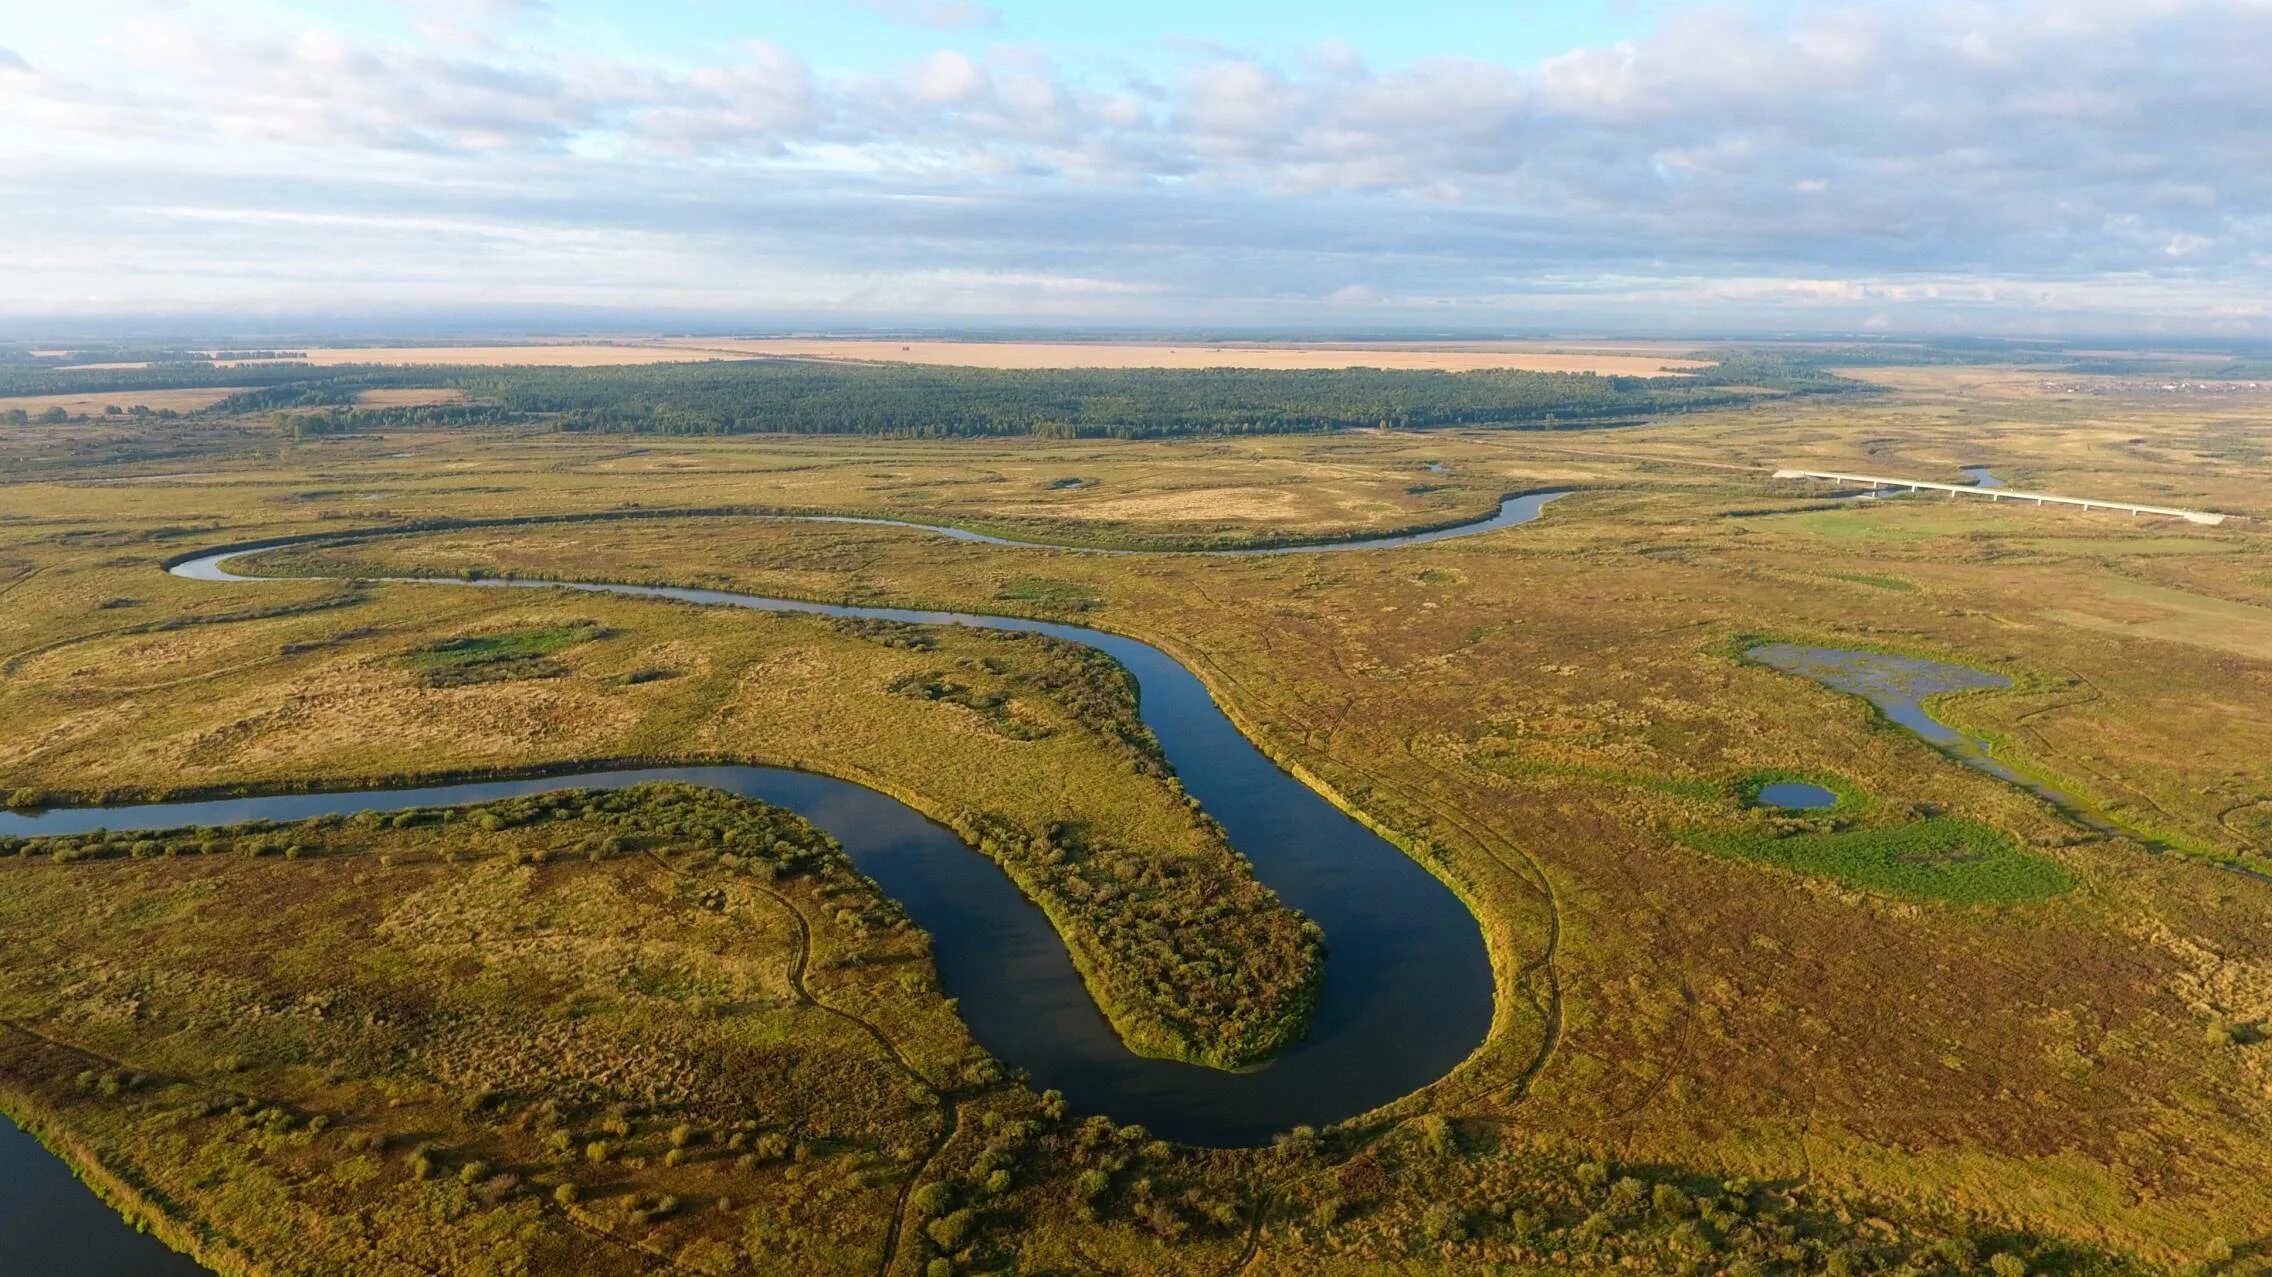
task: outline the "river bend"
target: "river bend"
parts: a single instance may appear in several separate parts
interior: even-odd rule
[[[1328,1124],[1383,1105],[1443,1077],[1484,1040],[1493,1016],[1493,973],[1477,920],[1453,892],[1408,856],[1274,764],[1219,710],[1198,677],[1154,645],[1073,624],[971,613],[827,604],[716,590],[568,581],[405,579],[400,583],[470,588],[554,589],[666,599],[706,605],[1038,633],[1099,649],[1119,661],[1139,684],[1139,710],[1182,782],[1266,884],[1325,931],[1327,966],[1310,1033],[1260,1069],[1234,1073],[1134,1055],[1093,1004],[1056,932],[995,865],[945,829],[890,797],[843,780],[776,768],[729,766],[566,771],[544,777],[453,785],[0,814],[0,833],[25,834],[161,828],[472,802],[569,786],[611,787],[664,778],[706,784],[794,810],[843,843],[852,859],[932,935],[942,985],[981,1044],[1037,1087],[1061,1090],[1075,1110],[1140,1124],[1169,1139],[1216,1146],[1256,1145],[1298,1124]],[[1199,552],[1234,557],[1377,549],[1437,541],[1530,522],[1559,491],[1508,497],[1494,516],[1454,528],[1361,541]],[[258,549],[237,547],[173,563],[173,574],[200,581],[253,581],[227,565]],[[987,544],[1033,546],[955,528],[838,516],[805,516],[816,521],[893,523]]]

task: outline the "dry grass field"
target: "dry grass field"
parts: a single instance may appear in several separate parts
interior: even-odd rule
[[[621,599],[513,597],[416,585],[192,584],[160,573],[164,558],[204,544],[436,520],[638,513],[642,518],[455,528],[270,556],[278,567],[343,574],[491,572],[726,587],[816,599],[1060,616],[1153,641],[1192,667],[1263,747],[1442,861],[1492,938],[1502,999],[1489,1042],[1452,1075],[1372,1119],[1262,1153],[1112,1152],[1111,1136],[1052,1126],[1038,1096],[983,1086],[932,1170],[950,1184],[889,1271],[1223,1272],[1498,1271],[1975,1271],[2003,1252],[2029,1272],[2258,1272],[2272,1253],[2271,889],[2225,865],[2272,865],[2272,545],[2255,519],[2219,527],[1920,498],[1838,503],[1765,477],[1778,464],[1941,477],[1984,463],[2018,486],[2272,516],[2272,413],[2246,396],[1973,394],[1962,374],[1940,369],[1879,399],[1707,414],[1611,432],[1368,434],[1152,443],[558,436],[413,430],[241,447],[222,434],[194,477],[120,483],[113,464],[10,484],[0,543],[0,787],[136,791],[695,751],[792,762],[889,785],[928,808],[1076,814],[1185,855],[1213,854],[1159,783],[1114,772],[1069,720],[1038,742],[1009,738],[963,707],[885,695],[890,680],[939,656],[878,646],[816,622]],[[1969,822],[2058,867],[2067,890],[2006,903],[1899,898],[1801,869],[1703,853],[1697,839],[1862,833],[1932,819]],[[2073,799],[2109,835],[1926,747],[1852,699],[1737,658],[1762,637],[1919,654],[2008,675],[2013,690],[1947,699],[1935,711]],[[731,505],[924,518],[1046,538],[1089,528],[1132,542],[1379,530],[1486,512],[1507,491],[1575,487],[1535,525],[1399,551],[1251,559],[1100,555],[958,543],[913,529],[798,523],[713,513]],[[565,677],[446,690],[420,686],[403,654],[437,638],[558,624],[597,619],[609,637],[564,652]],[[1829,777],[1865,800],[1852,816],[1770,816],[1728,797],[1744,776]],[[142,875],[113,898],[130,918],[173,869],[127,859],[11,873]],[[41,1093],[24,1102],[91,1132],[118,1110]],[[948,656],[1015,658],[998,637],[952,635]],[[629,687],[606,680],[650,665],[685,676]],[[868,1212],[851,1189],[811,1210]],[[112,1027],[102,1050],[143,1049]]]

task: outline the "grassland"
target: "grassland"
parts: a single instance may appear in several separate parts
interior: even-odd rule
[[[2051,860],[2019,851],[2004,832],[1975,822],[1935,818],[1910,819],[1896,825],[1857,829],[1780,828],[1736,833],[1706,832],[1689,840],[1707,852],[1766,863],[1828,878],[1857,888],[1920,900],[1965,904],[2022,902],[2055,895],[2072,887],[2075,879]]]
[[[202,451],[198,477],[121,485],[114,460],[50,458],[8,493],[0,537],[0,785],[128,793],[692,753],[794,762],[887,785],[932,811],[1086,823],[1154,853],[1220,857],[1172,791],[1062,705],[984,663],[1044,679],[1040,657],[998,637],[942,632],[931,650],[894,647],[811,620],[407,585],[182,583],[155,565],[193,546],[329,530],[608,512],[641,518],[452,528],[293,554],[291,565],[354,574],[506,572],[740,588],[819,599],[1064,616],[1154,641],[1191,665],[1263,746],[1384,827],[1461,889],[1490,937],[1502,997],[1490,1041],[1450,1077],[1381,1113],[1259,1153],[1199,1152],[1049,1115],[1049,1101],[1003,1081],[958,1091],[955,1133],[907,1186],[901,1216],[852,1191],[812,1206],[864,1268],[892,1248],[900,1271],[1216,1272],[1522,1271],[1623,1264],[1654,1271],[1974,1270],[2001,1252],[2033,1271],[2254,1270],[2272,1237],[2272,1058],[2248,1028],[2272,1017],[2264,885],[2186,856],[2261,860],[2272,847],[2272,678],[2257,612],[2272,613],[2272,550],[2251,522],[2209,530],[2098,515],[1906,498],[1836,507],[1762,477],[1775,464],[1933,472],[1984,462],[2017,484],[2262,516],[2272,439],[2248,396],[1973,394],[1959,381],[1912,380],[1882,399],[1707,413],[1606,435],[1380,434],[1177,442],[583,438],[411,430],[239,448],[235,426],[200,425],[165,446]],[[1738,636],[1915,650],[2015,676],[2020,691],[1949,699],[1935,709],[2164,853],[2077,827],[2030,795],[1940,757],[1849,699],[1731,658]],[[1404,551],[1252,560],[1101,556],[954,543],[912,531],[670,512],[798,507],[1021,528],[1086,526],[1135,541],[1352,534],[1486,511],[1505,491],[1577,487],[1535,526]],[[111,882],[126,914],[171,874],[336,872],[388,850],[348,854],[0,865],[52,912]],[[451,636],[519,632],[596,619],[607,635],[554,653],[568,677],[426,689],[403,656]],[[24,1109],[126,1156],[125,1105],[55,1069],[6,1071]],[[1746,810],[1737,779],[1767,772],[1840,777],[1869,803],[1818,828]],[[1903,856],[1957,834],[2011,871],[1916,890]],[[170,1075],[128,1025],[96,1043],[134,1070]],[[540,875],[629,872],[630,860],[526,868]],[[59,950],[120,954],[91,922]],[[1052,726],[1037,740],[1003,732],[997,710]],[[1758,845],[1806,872],[1702,849]],[[75,1046],[84,1027],[55,1019],[39,1031]],[[906,1023],[940,1024],[935,992]]]
[[[640,1272],[668,1260],[694,1271],[727,1271],[749,1253],[803,1272],[874,1267],[902,1179],[951,1128],[951,1099],[991,1071],[928,984],[925,940],[813,830],[795,817],[693,787],[654,786],[618,794],[561,794],[476,808],[138,840],[117,859],[72,864],[100,841],[39,842],[1,868],[0,925],[15,956],[0,1033],[0,1073],[12,1098],[115,1177],[112,1190],[174,1242],[225,1268],[256,1271],[430,1270]]]
[[[0,861],[0,931],[23,958],[0,1005],[0,1091],[120,1206],[221,1271],[782,1271],[1217,1270],[1253,1253],[1264,1215],[1279,1216],[1298,1271],[1335,1271],[1386,1253],[1557,1268],[1788,1260],[1860,1270],[1894,1259],[2010,1254],[2036,1266],[2099,1272],[2105,1257],[2014,1234],[1890,1225],[1861,1239],[1835,1222],[1852,1205],[1804,1187],[1682,1176],[1588,1159],[1561,1140],[1431,1117],[1371,1138],[1304,1132],[1269,1153],[1232,1155],[1177,1148],[1018,1087],[972,1044],[935,990],[921,935],[820,836],[793,816],[689,786],[653,785],[609,794],[565,792],[475,807],[137,836],[10,840]]]
[[[427,687],[434,688],[523,679],[566,677],[570,668],[549,658],[577,644],[599,636],[600,627],[593,623],[571,623],[522,629],[491,635],[460,636],[415,648],[405,659]]]

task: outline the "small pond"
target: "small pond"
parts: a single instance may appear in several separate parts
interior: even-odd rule
[[[2007,487],[2006,483],[1994,475],[1989,467],[1982,465],[1960,467],[1962,472],[1973,480],[1975,485],[1982,489],[1995,489]]]
[[[1774,782],[1760,786],[1757,792],[1757,802],[1763,806],[1794,810],[1819,810],[1834,807],[1838,802],[1838,794],[1822,786],[1799,782]]]

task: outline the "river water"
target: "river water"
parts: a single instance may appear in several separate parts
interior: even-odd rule
[[[436,580],[415,583],[464,588],[546,588],[652,597],[712,605],[1040,633],[1101,649],[1121,663],[1140,685],[1140,712],[1187,789],[1220,824],[1263,882],[1325,930],[1328,961],[1313,1024],[1305,1039],[1261,1068],[1239,1074],[1136,1056],[1126,1049],[1092,1002],[1056,932],[992,862],[896,799],[843,780],[775,768],[729,766],[571,772],[536,778],[351,793],[299,794],[0,815],[0,834],[68,833],[300,819],[334,812],[467,803],[570,786],[609,787],[665,778],[707,784],[796,811],[844,844],[851,858],[931,934],[942,986],[980,1043],[1037,1087],[1062,1090],[1075,1112],[1105,1114],[1177,1141],[1220,1146],[1257,1145],[1297,1124],[1321,1125],[1366,1112],[1439,1079],[1483,1041],[1493,1016],[1492,970],[1476,918],[1443,882],[1270,761],[1220,712],[1198,678],[1161,650],[1131,638],[1062,623],[964,613],[830,605],[710,590],[569,582]],[[91,1222],[59,1213],[0,1230],[0,1271],[94,1277],[168,1271],[132,1250],[133,1245],[186,1265],[95,1202]],[[1207,552],[1232,557],[1388,549],[1486,532],[1535,520],[1560,491],[1508,497],[1492,517],[1459,527],[1361,541]],[[66,1189],[93,1200],[35,1141],[0,1142],[0,1199]],[[175,564],[171,571],[189,579],[232,581],[227,550]],[[911,524],[957,540],[1027,545],[956,528]],[[120,1263],[94,1259],[96,1239],[128,1249]],[[894,522],[822,516],[828,522]]]

